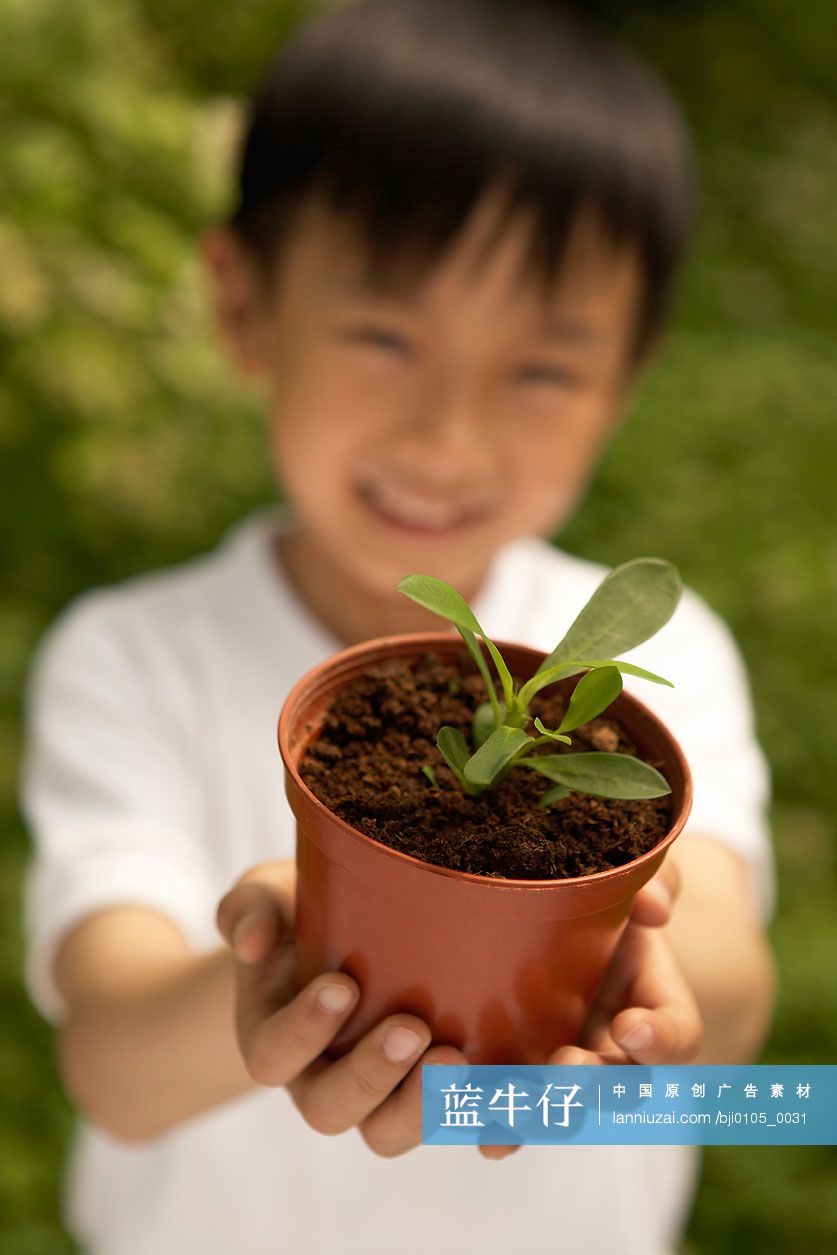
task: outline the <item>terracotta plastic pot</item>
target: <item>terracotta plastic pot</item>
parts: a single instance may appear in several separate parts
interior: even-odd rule
[[[659,762],[671,788],[672,824],[665,837],[650,851],[622,867],[582,877],[546,880],[497,879],[434,866],[384,846],[334,815],[302,781],[297,767],[339,689],[382,660],[433,651],[449,660],[466,652],[458,634],[440,632],[396,635],[365,642],[339,652],[309,671],[291,690],[280,715],[278,733],[287,793],[297,823],[297,951],[300,988],[325,970],[349,972],[361,988],[361,1002],[326,1051],[333,1059],[343,1054],[386,1015],[405,1011],[421,1017],[432,1030],[434,1044],[454,1044],[473,1064],[542,1064],[557,1047],[574,1041],[627,920],[634,895],[657,870],[686,821],[691,807],[691,777],[681,749],[662,723],[636,699],[623,692],[607,711],[622,725],[642,756]],[[515,643],[497,642],[513,674],[529,679],[546,655]],[[578,678],[561,681],[571,691]]]

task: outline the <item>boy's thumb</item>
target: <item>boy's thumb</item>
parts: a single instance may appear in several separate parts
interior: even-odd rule
[[[240,961],[247,963],[257,963],[275,946],[290,927],[285,904],[276,892],[262,884],[244,882],[236,885],[220,901],[216,917],[216,924],[221,935]]]

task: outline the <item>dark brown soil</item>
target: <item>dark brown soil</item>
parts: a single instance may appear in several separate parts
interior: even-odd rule
[[[511,769],[498,785],[475,797],[465,795],[434,743],[439,727],[448,723],[469,736],[473,711],[487,696],[482,679],[465,650],[455,664],[429,652],[415,659],[393,659],[375,666],[339,694],[301,764],[300,774],[313,793],[335,813],[360,831],[387,846],[433,864],[497,878],[546,879],[583,876],[624,864],[657,845],[670,828],[671,796],[624,802],[573,792],[546,809],[536,804],[551,782],[528,768]],[[535,752],[576,752],[595,749],[636,754],[636,748],[615,721],[602,715],[571,733],[573,745],[540,746]],[[549,727],[558,727],[567,702],[554,685],[538,694],[529,707]],[[421,769],[425,763],[433,766],[440,788],[436,790]]]

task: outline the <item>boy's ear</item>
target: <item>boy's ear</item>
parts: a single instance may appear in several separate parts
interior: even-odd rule
[[[253,263],[232,231],[225,227],[218,226],[206,232],[201,239],[200,251],[212,285],[216,323],[236,365],[245,375],[256,376],[263,374],[266,364],[265,327],[265,298]]]

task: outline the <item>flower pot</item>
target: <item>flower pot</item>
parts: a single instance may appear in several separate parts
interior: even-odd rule
[[[333,655],[303,676],[289,693],[278,722],[279,746],[285,769],[285,788],[297,825],[296,945],[300,988],[326,969],[350,973],[362,990],[359,1005],[325,1052],[339,1058],[384,1017],[394,1012],[413,1012],[430,1026],[434,1043],[454,1044],[473,1064],[542,1064],[555,1049],[575,1039],[628,918],[635,893],[654,875],[686,821],[691,807],[691,778],[682,750],[663,724],[634,697],[623,692],[606,712],[623,727],[642,757],[657,761],[671,788],[672,822],[666,835],[653,849],[621,867],[581,877],[549,880],[515,880],[470,874],[426,863],[379,843],[334,815],[304,783],[297,768],[338,691],[380,661],[432,651],[450,661],[465,651],[459,635],[443,632],[394,635],[358,644]],[[529,679],[546,654],[524,646],[498,641],[497,645],[514,675]],[[570,692],[579,677],[558,682]]]

